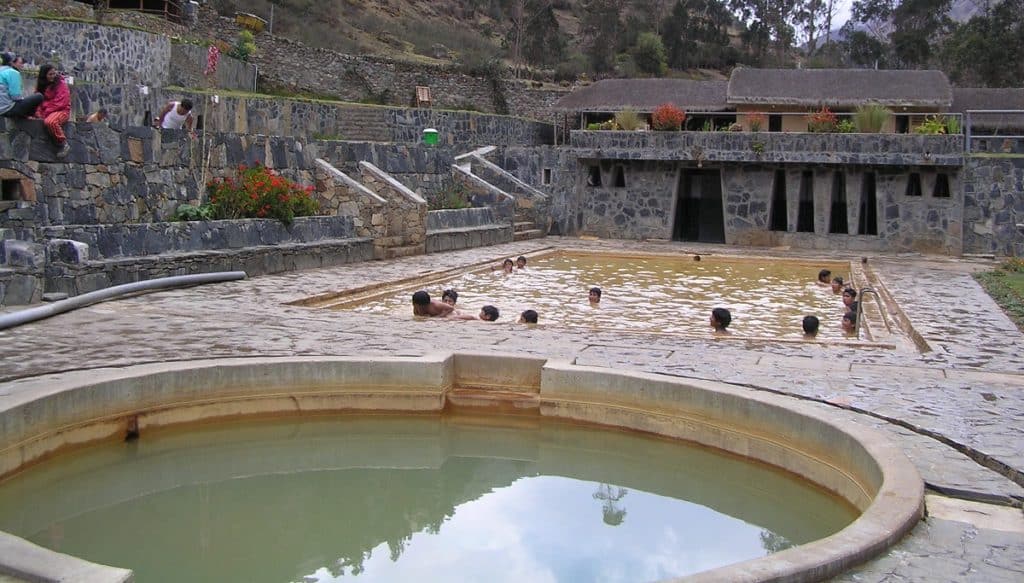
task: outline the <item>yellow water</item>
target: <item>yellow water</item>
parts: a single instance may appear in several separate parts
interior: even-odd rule
[[[818,271],[824,267],[849,280],[849,264],[840,263],[801,263],[772,260],[743,260],[706,255],[696,262],[692,256],[640,256],[631,257],[555,253],[529,260],[527,267],[507,275],[499,270],[474,271],[424,288],[413,285],[347,309],[413,319],[410,294],[422,288],[439,301],[443,290],[451,287],[459,292],[458,309],[476,315],[484,304],[496,305],[502,313],[499,322],[515,321],[524,309],[537,310],[541,327],[577,326],[625,331],[662,333],[701,337],[715,336],[708,322],[713,307],[729,308],[733,318],[728,330],[732,336],[799,340],[804,336],[800,325],[805,315],[816,315],[822,323],[817,339],[831,341],[846,338],[839,324],[844,310],[840,295],[816,283]],[[588,289],[599,286],[603,293],[599,305],[589,304]]]

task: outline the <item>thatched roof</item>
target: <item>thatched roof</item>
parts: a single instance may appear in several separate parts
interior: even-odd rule
[[[927,107],[942,109],[949,107],[952,100],[951,89],[947,78],[941,71],[927,70],[822,69],[770,69],[736,68],[729,81],[727,99],[731,105],[747,104],[815,107],[826,105],[833,107],[855,107],[869,101],[890,107]]]
[[[555,103],[552,108],[559,111],[578,112],[616,112],[625,108],[629,108],[640,113],[650,113],[660,105],[670,103],[686,111],[721,111],[730,109],[726,102],[726,81],[701,81],[674,79],[605,79],[571,93]]]
[[[972,114],[972,126],[976,128],[980,127],[989,129],[1024,130],[1024,88],[952,88],[953,100],[951,111],[959,113],[963,113],[969,110],[1014,110],[1022,113],[1004,114],[984,114],[978,113]]]

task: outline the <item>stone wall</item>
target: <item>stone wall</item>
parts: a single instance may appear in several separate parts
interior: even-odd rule
[[[1011,155],[997,156],[969,156],[965,165],[963,181],[964,252],[1024,257],[1024,157]]]
[[[31,63],[59,62],[61,69],[83,81],[113,85],[137,85],[162,86],[167,85],[171,59],[171,43],[167,36],[132,29],[97,25],[93,23],[0,16],[0,45],[18,53]]]
[[[171,58],[168,83],[175,86],[197,88],[213,88],[223,90],[255,91],[257,87],[257,69],[255,65],[242,61],[224,54],[220,55],[215,76],[209,80],[205,75],[208,56],[208,47],[190,44],[174,43],[171,47]]]
[[[386,211],[381,214],[374,214],[371,220],[373,225],[384,227],[385,236],[374,241],[375,246],[383,248],[383,258],[387,258],[425,253],[427,202],[369,162],[360,162],[360,182],[370,190],[379,194],[387,200]]]

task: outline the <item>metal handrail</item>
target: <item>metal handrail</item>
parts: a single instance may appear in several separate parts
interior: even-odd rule
[[[864,296],[869,293],[874,295],[877,303],[881,308],[881,300],[879,295],[873,288],[862,288],[859,292],[858,308],[855,314],[855,328],[856,338],[860,340],[860,330],[862,318]],[[886,321],[887,329],[889,324]],[[889,331],[891,334],[891,329]]]
[[[972,141],[977,138],[984,137],[984,138],[997,137],[1005,139],[1024,139],[1024,135],[990,135],[978,136],[974,135],[973,126],[975,116],[998,115],[1016,115],[1021,116],[1024,120],[1024,110],[965,110],[964,130],[965,134],[965,152],[969,154],[972,150]]]

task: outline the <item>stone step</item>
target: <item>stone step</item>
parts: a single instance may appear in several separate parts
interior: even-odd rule
[[[425,253],[425,248],[423,244],[406,246],[396,247],[391,247],[385,248],[385,258],[389,259],[410,256],[421,255]]]
[[[532,230],[518,231],[514,232],[514,241],[519,241],[532,239],[541,238],[545,236],[542,230],[538,229],[530,229]]]
[[[18,202],[11,200],[6,200],[4,201],[0,201],[0,212],[3,212],[18,206]]]
[[[517,221],[513,223],[513,227],[516,232],[521,231],[533,229],[535,225],[532,221]]]

